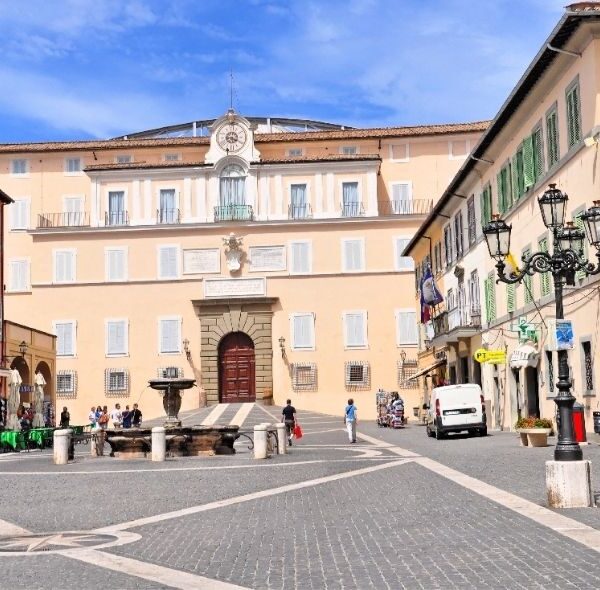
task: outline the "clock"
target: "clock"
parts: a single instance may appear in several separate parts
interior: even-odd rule
[[[238,151],[245,145],[247,138],[247,132],[242,126],[236,123],[227,123],[221,127],[217,133],[217,142],[220,147],[229,153],[233,153]]]

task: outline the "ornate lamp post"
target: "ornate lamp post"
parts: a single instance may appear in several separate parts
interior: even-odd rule
[[[574,272],[581,271],[589,275],[600,274],[600,201],[595,201],[593,206],[582,215],[589,241],[596,248],[597,264],[595,265],[586,260],[583,249],[585,233],[574,226],[572,222],[565,223],[565,212],[568,196],[557,188],[555,184],[550,184],[549,189],[538,198],[542,218],[546,227],[552,232],[553,246],[552,252],[537,252],[522,258],[523,266],[505,275],[506,264],[505,260],[510,251],[510,236],[512,227],[497,215],[483,229],[490,255],[496,262],[498,281],[510,284],[521,282],[525,276],[537,273],[551,273],[554,280],[556,319],[564,319],[563,298],[563,285],[574,284]],[[577,461],[582,459],[582,450],[573,435],[572,411],[575,398],[570,391],[572,383],[569,373],[567,350],[558,350],[558,393],[555,399],[559,417],[558,439],[554,455],[555,461]]]

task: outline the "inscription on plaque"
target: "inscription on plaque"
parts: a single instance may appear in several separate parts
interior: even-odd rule
[[[204,287],[204,294],[205,298],[218,297],[233,297],[256,296],[264,296],[266,293],[266,278],[259,278],[221,279],[216,279],[207,279],[203,281]]]
[[[281,271],[286,269],[285,248],[281,246],[267,247],[252,247],[249,249],[250,265],[250,271]]]
[[[220,259],[221,255],[219,249],[191,249],[183,251],[183,274],[197,274],[220,273]]]

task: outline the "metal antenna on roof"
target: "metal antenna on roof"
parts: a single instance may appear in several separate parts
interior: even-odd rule
[[[233,110],[233,72],[231,68],[230,71],[230,110]]]

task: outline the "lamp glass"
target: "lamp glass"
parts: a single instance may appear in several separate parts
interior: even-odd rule
[[[491,258],[502,260],[507,256],[510,250],[510,242],[511,226],[507,225],[504,221],[495,215],[491,222],[484,227],[483,231]]]
[[[594,205],[582,215],[582,217],[589,242],[597,248],[600,248],[600,201],[594,201]]]
[[[579,254],[579,253],[583,252],[583,246],[585,237],[585,233],[574,226],[573,222],[568,222],[559,235],[560,249],[565,250],[569,249]]]
[[[551,184],[548,189],[538,198],[538,202],[544,224],[548,228],[560,228],[564,223],[566,204],[568,198],[567,194],[557,189],[555,184]]]

